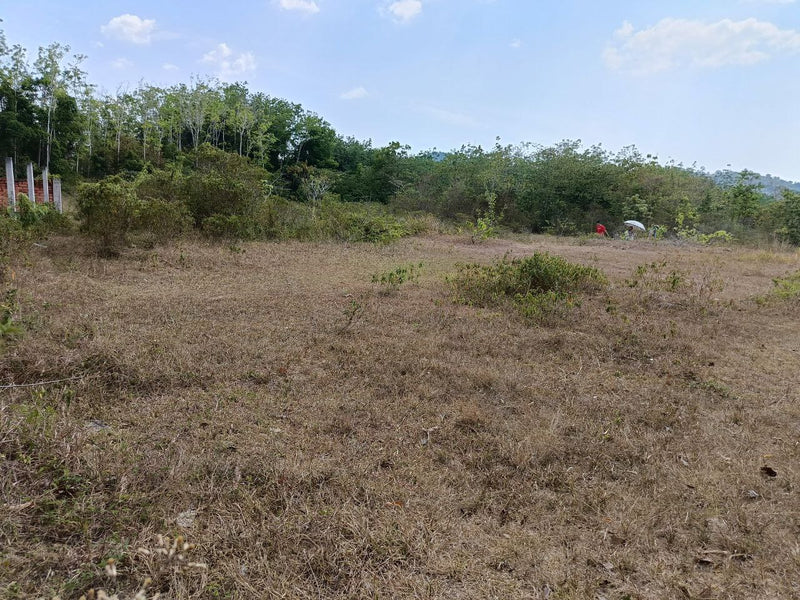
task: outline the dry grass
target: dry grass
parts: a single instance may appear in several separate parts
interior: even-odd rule
[[[795,598],[800,596],[800,502],[797,498],[800,424],[800,305],[793,301],[753,302],[771,288],[771,278],[800,269],[799,254],[601,241],[577,242],[543,237],[470,244],[461,239],[437,236],[407,240],[388,247],[290,243],[246,245],[243,252],[198,243],[129,253],[111,262],[92,258],[72,239],[54,240],[16,274],[25,337],[5,348],[0,365],[0,385],[62,382],[0,389],[0,598],[77,598],[93,587],[131,598],[150,577],[148,593],[170,598],[697,598]],[[565,321],[529,328],[514,314],[453,304],[443,278],[460,263],[528,254],[541,249],[603,270],[612,282],[609,290],[587,300]],[[423,262],[420,278],[386,294],[370,281],[374,273]],[[180,534],[196,545],[182,562],[157,552]],[[116,578],[104,567],[114,558]]]

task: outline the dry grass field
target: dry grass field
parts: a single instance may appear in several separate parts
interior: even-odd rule
[[[800,598],[800,301],[769,298],[773,278],[800,270],[799,252],[523,236],[473,245],[461,237],[431,235],[384,246],[311,243],[247,244],[240,248],[192,242],[150,250],[130,250],[114,260],[97,259],[74,238],[52,239],[15,272],[23,337],[4,346],[0,363],[0,599],[103,597],[90,589],[136,598],[439,599],[649,599]],[[542,250],[603,271],[611,283],[561,318],[530,325],[512,310],[457,305],[445,278],[460,264],[528,255]],[[421,262],[420,277],[391,289],[372,281],[373,275]]]

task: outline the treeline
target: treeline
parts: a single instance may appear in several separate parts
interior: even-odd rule
[[[0,155],[13,156],[21,169],[29,159],[61,176],[76,191],[78,183],[116,177],[104,189],[145,202],[180,205],[170,215],[186,215],[190,226],[257,237],[274,235],[276,220],[289,218],[276,212],[305,210],[313,224],[332,202],[377,203],[391,209],[426,212],[460,222],[488,218],[513,230],[564,234],[587,233],[598,219],[613,228],[626,219],[638,219],[663,232],[694,238],[723,230],[741,239],[759,236],[800,244],[800,194],[786,189],[777,201],[764,193],[750,172],[739,173],[733,185],[719,186],[706,172],[678,164],[661,165],[655,156],[643,155],[632,147],[614,153],[597,146],[584,149],[578,140],[547,147],[530,144],[486,148],[467,146],[455,151],[414,153],[396,141],[382,148],[338,133],[323,118],[298,104],[249,90],[244,83],[224,84],[212,79],[195,78],[189,83],[163,88],[142,83],[134,89],[99,95],[81,70],[82,56],[68,57],[70,48],[56,44],[41,49],[31,64],[23,47],[7,45],[0,31]],[[247,190],[224,173],[247,171]],[[83,187],[77,195],[86,202],[99,188]],[[302,203],[302,210],[289,203]]]

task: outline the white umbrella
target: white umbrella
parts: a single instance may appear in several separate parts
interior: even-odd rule
[[[623,223],[627,226],[631,226],[642,231],[646,231],[646,229],[644,225],[640,222],[635,220],[627,220]]]

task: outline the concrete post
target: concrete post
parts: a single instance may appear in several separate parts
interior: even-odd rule
[[[33,163],[29,162],[27,166],[27,174],[28,196],[32,204],[36,204],[35,195],[35,187],[34,172]]]
[[[49,190],[48,177],[49,175],[47,166],[42,170],[43,188],[43,203],[47,205],[50,201],[49,194]]]
[[[63,213],[62,201],[62,197],[61,182],[60,178],[57,177],[53,179],[53,197],[55,206],[59,213]]]
[[[16,210],[16,202],[15,185],[14,176],[13,159],[10,157],[6,157],[6,174],[7,190],[9,202],[9,206],[12,210]]]

